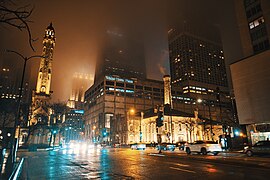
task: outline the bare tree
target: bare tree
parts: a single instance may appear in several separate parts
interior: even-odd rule
[[[35,51],[34,46],[33,48],[32,42],[35,41],[32,37],[31,32],[29,25],[32,21],[29,18],[31,15],[34,9],[34,7],[30,5],[27,5],[21,6],[15,3],[15,0],[14,1],[10,0],[0,0],[0,24],[9,26],[14,27],[21,31],[25,30],[28,34],[28,38],[29,44],[32,50]]]

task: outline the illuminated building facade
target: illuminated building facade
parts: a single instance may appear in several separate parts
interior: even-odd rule
[[[116,143],[127,144],[138,141],[139,136],[138,132],[139,128],[138,125],[141,117],[140,113],[152,108],[153,109],[164,103],[164,85],[163,81],[151,80],[147,79],[143,80],[137,79],[132,79],[110,76],[106,76],[98,81],[86,91],[85,96],[85,137],[90,141],[100,143],[104,142],[109,143]],[[196,100],[186,96],[180,87],[172,87],[172,91],[171,95],[174,109],[180,110],[194,116],[194,109],[197,105],[192,103],[197,101]],[[217,120],[217,114],[212,114],[212,119]],[[131,113],[131,109],[135,111],[135,115]],[[132,135],[135,139],[130,139]]]
[[[269,118],[270,114],[269,110],[270,94],[269,96],[270,86],[269,82],[270,72],[270,63],[269,59],[270,55],[270,48],[269,44],[270,36],[270,2],[267,0],[241,0],[235,1],[236,14],[241,43],[242,58],[230,65],[235,96],[239,119],[240,124],[246,125],[247,134],[251,143],[255,143],[260,140],[267,140],[270,136],[270,122]]]
[[[95,81],[101,78],[101,79],[106,75],[115,75],[127,78],[134,78],[145,79],[146,75],[146,71],[144,55],[144,48],[143,44],[135,40],[130,39],[127,35],[125,35],[118,30],[107,30],[104,40],[104,45],[101,52],[96,65],[95,76]]]
[[[217,43],[190,33],[185,31],[179,31],[175,29],[171,29],[168,34],[169,38],[169,52],[171,76],[172,86],[181,86],[183,94],[188,98],[192,99],[193,108],[198,108],[199,114],[210,119],[216,119],[222,123],[227,130],[228,126],[233,126],[237,124],[233,116],[231,105],[231,99],[228,86],[225,64],[222,46]],[[202,99],[202,103],[200,105],[197,101],[198,99]]]
[[[84,111],[82,110],[78,110],[72,109],[67,113],[65,114],[64,131],[64,139],[65,143],[68,143],[73,140],[79,141],[84,140],[84,119],[83,121]]]
[[[93,77],[88,74],[79,73],[75,73],[73,76],[72,83],[72,91],[70,97],[68,101],[67,106],[72,109],[83,109],[84,99],[84,94],[87,89],[88,88],[89,88],[93,81]]]
[[[193,114],[187,113],[180,111],[174,110],[170,113],[165,113],[163,122],[164,124],[158,131],[161,136],[161,142],[169,143],[184,142],[193,142],[199,140],[219,141],[219,136],[222,135],[222,126],[216,122],[212,121],[212,124],[210,128],[210,122],[206,120],[208,124],[203,124],[204,120],[196,118]],[[143,120],[141,121],[142,137],[142,142],[149,143],[157,143],[157,137],[156,122],[157,114],[153,112],[153,108],[152,111],[148,111],[144,116]],[[139,124],[129,123],[129,142],[133,143],[135,142],[139,142],[138,136],[139,134]],[[137,131],[136,135],[131,134]],[[210,132],[214,135],[212,137]]]
[[[84,119],[83,121],[84,113],[84,105],[85,97],[84,97],[86,89],[92,84],[93,78],[93,77],[88,74],[79,73],[75,73],[73,76],[72,83],[72,91],[69,99],[67,103],[67,105],[70,109],[65,115],[65,120],[64,124],[65,128],[64,135],[66,144],[72,140],[83,140],[84,136]]]
[[[51,97],[51,93],[50,86],[51,88],[52,68],[53,55],[55,44],[55,31],[51,23],[46,29],[43,41],[43,45],[42,56],[39,69],[38,74],[36,89],[32,94],[31,116],[30,125],[37,124],[37,123],[48,124],[49,122],[49,112],[48,103]]]
[[[117,142],[121,143],[126,144],[128,140],[127,123],[127,116],[130,116],[129,111],[131,109],[135,109],[136,112],[140,112],[146,109],[151,108],[163,102],[162,82],[158,81],[151,80],[145,81],[137,79],[131,79],[112,76],[106,76],[98,81],[86,91],[85,96],[85,134],[88,139],[93,142]]]

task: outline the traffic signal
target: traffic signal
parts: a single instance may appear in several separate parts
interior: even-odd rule
[[[163,119],[164,121],[163,112],[162,111],[158,111],[157,115],[158,117],[156,119],[156,126],[158,127],[162,127],[163,125]]]
[[[104,128],[102,132],[103,137],[106,137],[107,136],[107,132],[105,128]]]

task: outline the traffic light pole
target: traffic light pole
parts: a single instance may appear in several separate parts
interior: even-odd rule
[[[161,153],[161,129],[160,129],[163,125],[164,115],[163,117],[164,110],[163,108],[163,111],[160,111],[160,107],[158,107],[158,109],[156,121],[157,135],[157,139],[159,146],[159,153]]]

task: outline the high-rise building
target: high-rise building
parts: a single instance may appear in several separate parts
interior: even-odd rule
[[[0,87],[1,99],[15,99],[19,97],[19,78],[17,77],[16,76],[14,72],[18,69],[15,69],[8,66],[2,66],[0,70]]]
[[[127,35],[123,33],[118,29],[114,29],[112,30],[107,30],[96,66],[94,84],[85,92],[85,127],[86,137],[93,141],[103,142],[104,141],[109,142],[114,141],[115,138],[122,138],[122,142],[126,142],[127,138],[126,131],[123,130],[126,128],[126,120],[127,112],[130,107],[134,107],[134,82],[138,80],[146,79],[146,72],[143,43],[139,42],[138,40],[132,39]],[[124,121],[119,128],[110,128],[117,126],[116,119],[121,119]],[[145,108],[145,103],[141,101],[137,107],[139,111]],[[120,131],[125,133],[125,135],[119,135]],[[150,103],[151,99],[145,100]],[[117,86],[113,86],[115,82]],[[141,86],[139,91],[142,91]],[[141,94],[137,96],[143,96]],[[153,107],[151,103],[150,107]]]
[[[84,110],[81,110],[73,109],[71,110],[65,114],[65,123],[64,121],[63,126],[65,129],[64,133],[63,131],[65,143],[67,143],[73,140],[75,140],[80,141],[84,139],[84,119],[83,121]]]
[[[174,83],[188,83],[194,81],[207,84],[211,84],[216,86],[220,86],[227,87],[228,85],[226,76],[226,72],[223,52],[221,44],[196,36],[187,32],[178,32],[174,29],[169,30],[169,40],[170,62],[170,66],[172,81]]]
[[[38,74],[36,89],[32,94],[31,116],[30,125],[32,124],[36,124],[39,122],[43,124],[47,124],[49,120],[48,118],[49,116],[49,112],[48,103],[51,97],[51,89],[52,67],[53,55],[55,44],[55,31],[52,25],[52,23],[50,23],[50,25],[46,28],[44,37],[43,42],[43,47],[42,56],[39,69]]]
[[[84,96],[85,91],[88,89],[93,82],[93,78],[91,75],[87,74],[80,73],[76,73],[73,75],[72,84],[72,91],[69,99],[67,105],[69,108],[76,109],[83,109],[84,99],[85,99]]]
[[[129,115],[130,117],[129,110],[134,109],[137,113],[147,109],[152,108],[163,103],[163,81],[133,79],[123,78],[119,76],[105,76],[104,78],[97,81],[85,92],[85,132],[86,138],[93,142],[100,142],[113,143],[117,142],[125,144],[130,143],[128,142],[127,119]]]
[[[239,121],[241,125],[246,125],[247,135],[253,144],[259,140],[265,140],[270,137],[270,121],[268,117],[270,116],[269,107],[270,97],[269,93],[270,89],[270,63],[269,59],[270,55],[270,48],[269,44],[270,36],[270,0],[236,0],[235,3],[236,16],[241,43],[242,57],[232,64],[230,66],[234,91],[235,95]]]
[[[130,38],[119,31],[120,30],[108,30],[106,33],[103,47],[96,65],[95,76],[95,81],[100,78],[103,79],[107,75],[114,75],[129,78],[146,78],[146,71],[144,53],[144,47],[142,43],[136,40]]]
[[[6,65],[1,67],[0,68],[0,115],[2,118],[0,119],[0,123],[4,126],[11,126],[13,127],[14,120],[17,115],[18,111],[17,106],[18,106],[18,102],[20,91],[20,86],[19,88],[21,78],[19,77],[20,73],[16,73],[16,72],[20,72],[19,69],[11,66]],[[21,122],[26,122],[26,121],[28,117],[28,105],[25,105],[28,103],[29,93],[29,86],[28,82],[24,82],[22,90],[21,99],[22,104],[21,105],[21,113],[22,115],[21,118],[25,119]],[[20,125],[24,125],[23,123]]]
[[[85,91],[89,88],[93,81],[93,77],[91,75],[87,74],[80,73],[76,73],[73,75],[72,84],[72,91],[69,99],[67,103],[67,105],[70,109],[65,115],[65,120],[64,124],[65,128],[64,134],[65,138],[65,142],[69,142],[72,140],[82,140],[84,136],[84,119],[83,121],[84,113],[84,103],[85,99],[84,94],[85,96]]]
[[[233,126],[235,123],[232,116],[230,95],[229,91],[222,45],[211,40],[193,34],[185,30],[172,29],[168,31],[169,45],[169,54],[172,86],[176,85],[181,87],[184,95],[188,98],[193,99],[190,103],[195,104],[194,108],[198,108],[200,114],[210,119],[216,116],[218,121],[222,122],[224,126],[224,132],[228,127],[226,126]],[[201,105],[196,101],[200,99]]]

